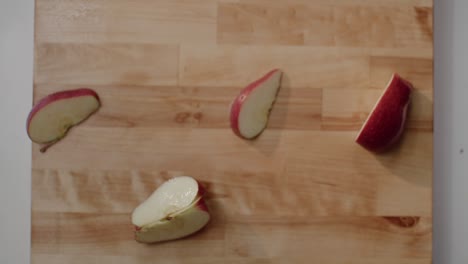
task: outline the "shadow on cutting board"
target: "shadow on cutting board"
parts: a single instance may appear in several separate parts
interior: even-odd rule
[[[413,100],[409,107],[408,117],[405,130],[400,139],[393,147],[386,152],[376,155],[377,160],[394,174],[409,183],[428,188],[432,187],[432,152],[433,154],[432,142],[421,142],[419,135],[432,130],[432,121],[419,120],[413,116],[423,109],[432,108],[432,101],[424,94],[416,88],[413,93]],[[420,150],[414,154],[413,148],[423,148],[424,152]],[[420,157],[407,158],[411,155],[417,155],[418,153]],[[413,163],[408,163],[408,160],[413,161]],[[430,169],[426,168],[430,165]]]
[[[276,100],[273,105],[269,118],[267,126],[263,132],[258,137],[253,140],[246,140],[247,144],[259,150],[264,155],[269,157],[274,155],[280,143],[283,132],[287,127],[287,118],[288,114],[291,89],[289,76],[283,72],[281,84]]]

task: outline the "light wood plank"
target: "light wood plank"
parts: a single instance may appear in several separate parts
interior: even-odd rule
[[[323,5],[344,6],[374,6],[385,7],[406,6],[433,7],[433,0],[375,0],[314,0],[313,2],[317,4]],[[247,3],[252,3],[266,5],[275,5],[284,6],[284,0],[218,0],[219,3],[238,3],[242,4]],[[287,3],[296,4],[309,4],[312,2],[309,0],[291,0]]]
[[[259,3],[247,1],[231,3],[221,3],[219,8],[218,31],[218,44],[262,44],[293,45],[332,46],[379,47],[416,47],[423,48],[432,47],[432,9],[428,7],[412,6],[373,6],[363,5],[343,6],[331,3],[324,4],[313,1],[297,3],[286,2],[271,5],[264,2]]]
[[[431,134],[417,132],[407,134],[399,149],[389,156],[373,156],[352,141],[356,132],[292,132],[270,131],[254,143],[248,145],[232,136],[231,131],[202,129],[175,132],[170,130],[134,129],[130,133],[124,129],[89,128],[82,127],[44,155],[33,157],[34,168],[57,168],[79,170],[90,168],[105,170],[129,170],[134,167],[157,171],[175,171],[183,175],[191,175],[213,185],[215,196],[222,196],[221,202],[228,212],[246,214],[309,215],[390,215],[396,211],[403,214],[429,216],[431,212],[431,185],[432,139]],[[64,190],[57,192],[46,184],[48,177],[46,173],[37,186],[44,186],[40,192],[63,194]],[[68,205],[71,211],[81,211],[80,199],[72,196]],[[70,177],[68,189],[80,189],[73,185],[73,174],[66,173],[60,177],[52,177],[52,182],[62,182],[61,177]],[[137,186],[144,185],[137,171],[128,174]],[[405,198],[409,198],[403,205],[393,201]],[[128,210],[129,204],[122,204],[115,200],[118,209],[121,205]],[[381,196],[378,191],[382,186],[387,194]],[[44,204],[59,197],[45,198]],[[145,188],[147,196],[154,185]],[[93,177],[105,177],[104,175],[92,173]],[[95,198],[105,195],[99,190]],[[109,136],[103,138],[99,137],[100,132]],[[130,199],[134,201],[143,198],[139,196]],[[145,139],[138,142],[134,138]],[[119,193],[112,193],[113,198]],[[237,158],[232,158],[234,152]],[[279,201],[272,204],[272,200]]]
[[[248,3],[232,3],[220,4],[218,12],[219,13],[218,26],[218,44],[256,44],[297,45],[304,45],[306,42],[318,45],[334,45],[334,32],[329,30],[329,27],[333,25],[333,9],[329,6],[312,5],[314,6],[284,4],[283,6],[276,5],[254,4]],[[309,32],[306,25],[314,25],[316,30]]]
[[[224,256],[224,238],[223,223],[216,219],[206,227],[211,232],[200,232],[179,243],[166,243],[152,246],[136,243],[134,239],[134,228],[129,221],[130,214],[107,214],[99,213],[93,214],[71,213],[32,213],[33,220],[42,219],[38,221],[33,221],[32,232],[32,254],[61,254],[78,255],[82,254],[97,255],[132,256],[156,256],[161,259],[173,256],[185,257],[205,255],[216,257]],[[48,234],[50,229],[56,229],[54,237]],[[180,250],[181,244],[185,244],[186,250]]]
[[[399,225],[407,220],[396,218],[368,217],[354,217],[344,218],[329,217],[307,218],[300,217],[293,220],[287,220],[283,218],[239,218],[234,221],[222,223],[212,223],[204,229],[208,232],[200,232],[184,240],[147,246],[142,246],[133,241],[133,232],[124,215],[82,214],[36,213],[32,217],[40,217],[56,224],[52,226],[33,223],[33,254],[52,254],[56,251],[70,256],[84,254],[90,255],[146,257],[185,259],[192,256],[272,258],[279,257],[304,257],[311,253],[318,256],[334,255],[336,260],[371,258],[376,255],[394,258],[413,258],[418,259],[430,257],[431,244],[427,243],[431,238],[431,223],[425,218],[412,218],[409,227]],[[48,240],[43,234],[51,227],[56,228],[58,235],[55,241]],[[339,244],[340,255],[333,254],[337,242]],[[277,225],[287,224],[289,229],[277,229]],[[312,242],[307,239],[312,236],[318,238]],[[251,234],[257,235],[255,240],[250,239]],[[184,251],[178,248],[184,244]]]
[[[281,68],[285,73],[283,84],[292,87],[323,88],[343,88],[368,86],[370,81],[369,71],[370,59],[368,50],[359,48],[348,48],[338,49],[326,47],[294,47],[290,46],[284,47],[240,46],[193,46],[181,46],[180,77],[180,85],[227,86],[242,86],[255,80],[273,68]],[[340,72],[340,78],[336,78],[336,72]]]
[[[116,0],[36,0],[36,25],[41,25],[36,27],[36,43],[54,42],[65,43],[144,43],[176,44],[183,43],[216,43],[217,4],[215,0],[140,0],[136,1]]]
[[[58,255],[42,254],[33,254],[33,264],[39,263],[58,264],[68,263],[69,264],[80,264],[84,263],[95,264],[124,264],[131,263],[152,264],[155,262],[155,258],[151,256],[144,256],[140,257],[130,256],[112,256],[74,255],[68,255],[62,254]],[[290,256],[286,257],[263,258],[241,257],[201,257],[179,258],[164,258],[164,263],[171,264],[217,264],[221,263],[238,264],[281,264],[286,263],[309,264],[311,260],[300,257]],[[328,257],[319,257],[315,256],[313,261],[318,261],[323,264],[373,264],[377,263],[386,264],[431,264],[430,258],[406,258],[390,257],[383,259],[370,257],[366,258],[359,257],[343,259],[339,257],[332,256]]]
[[[396,56],[374,55],[372,56],[370,61],[371,77],[371,87],[373,88],[380,89],[385,88],[392,74],[397,73],[408,80],[418,89],[423,90],[432,91],[433,87],[433,65],[432,54],[430,58],[418,58],[417,55],[423,53],[420,51],[415,53],[414,57],[406,57],[395,55]],[[379,52],[374,50],[374,54]]]
[[[227,235],[228,254],[246,257],[262,257],[293,256],[298,257],[315,256],[319,259],[324,256],[334,256],[344,262],[352,258],[364,259],[378,255],[383,258],[388,257],[392,258],[396,256],[415,258],[427,258],[431,253],[431,244],[426,242],[431,241],[431,223],[424,218],[416,218],[415,225],[409,228],[401,228],[385,218],[371,217],[350,217],[345,220],[331,217],[320,217],[316,218],[300,218],[288,221],[288,229],[281,229],[275,228],[284,221],[276,218],[266,219],[242,219],[228,226]],[[253,232],[257,235],[255,240],[248,239]],[[310,237],[318,238],[310,241]],[[339,254],[335,249],[339,247]],[[335,259],[333,257],[327,259]]]
[[[392,215],[396,212],[405,215],[411,215],[430,216],[432,211],[431,199],[432,195],[432,134],[418,132],[406,133],[399,146],[391,154],[383,155],[375,155],[358,146],[354,141],[357,132],[331,132],[325,132],[297,134],[290,138],[287,145],[295,147],[289,148],[285,174],[288,175],[288,185],[290,189],[301,193],[284,199],[292,199],[291,204],[295,203],[294,198],[304,201],[308,201],[309,206],[302,208],[303,212],[313,212],[321,215],[336,214],[365,215]]]
[[[55,44],[49,43],[36,46],[35,84],[42,84],[52,82],[58,84],[69,84],[80,85],[84,80],[87,84],[94,85],[104,84],[111,85],[125,84],[142,85],[172,85],[177,84],[178,68],[178,46],[143,44]]]

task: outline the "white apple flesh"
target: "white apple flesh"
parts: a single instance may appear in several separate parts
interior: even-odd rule
[[[33,142],[48,145],[40,151],[45,151],[47,147],[63,138],[66,135],[70,128],[82,122],[99,109],[100,105],[100,101],[98,95],[93,90],[85,88],[63,91],[48,95],[42,99],[34,106],[29,115],[27,121],[27,129],[28,135]]]
[[[246,139],[252,139],[260,135],[267,125],[270,112],[279,90],[281,82],[282,74],[280,70],[276,69],[271,71],[259,79],[253,82],[243,89],[239,95],[234,100],[231,106],[230,113],[230,122],[233,132],[240,137]]]
[[[394,74],[388,84],[382,95],[369,115],[358,134],[356,142],[368,150],[374,152],[381,152],[387,150],[399,140],[404,130],[405,123],[407,116],[407,110],[410,103],[411,93],[413,88],[412,84],[402,78],[398,75]]]
[[[186,176],[180,176],[165,182],[146,200],[135,209],[132,214],[132,222],[135,227],[135,238],[138,242],[147,243],[153,243],[172,240],[182,238],[190,235],[202,229],[210,220],[210,215],[207,207],[204,201],[204,189],[197,181],[190,177]]]

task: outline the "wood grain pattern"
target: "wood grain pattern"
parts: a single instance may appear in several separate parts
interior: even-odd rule
[[[32,197],[32,263],[212,263],[349,263],[396,263],[419,264],[432,262],[433,63],[432,0],[97,0],[36,0],[36,24],[34,102],[52,92],[80,87],[90,87],[99,93],[103,107],[44,154],[39,153],[39,146],[33,144]],[[178,175],[192,175],[207,187],[212,220],[204,230],[186,239],[154,245],[145,245],[134,242],[130,217],[131,211],[165,180]],[[415,85],[405,134],[397,146],[388,153],[377,155],[367,152],[354,142],[355,136],[394,71]],[[228,117],[229,105],[242,87],[267,71],[279,67],[286,73],[266,131],[256,141],[248,142],[235,137],[229,127]]]
[[[217,85],[228,86],[242,86],[263,73],[274,67],[281,68],[285,73],[285,85],[292,87],[323,88],[345,88],[368,85],[370,80],[370,63],[369,50],[361,48],[345,48],[339,49],[330,47],[282,46],[226,46],[222,45],[210,47],[191,45],[189,46],[181,46],[181,51],[179,79],[181,85],[213,86]],[[340,78],[336,78],[336,72],[340,72]],[[314,67],[309,67],[309,65],[321,65]]]
[[[110,84],[155,85],[177,85],[178,63],[178,46],[143,44],[64,44],[48,43],[36,45],[35,84],[41,84],[53,82],[60,84],[72,84],[79,85],[84,81],[89,85]]]
[[[36,42],[80,43],[110,43],[114,42],[131,43],[160,43],[167,44],[192,43],[216,43],[217,4],[215,0],[193,0],[189,1],[179,0],[159,0],[155,1],[149,0],[130,1],[124,0],[95,0],[91,1],[61,0],[37,0],[36,13],[40,15],[36,18]]]
[[[253,3],[249,1],[241,1],[241,2],[221,4],[218,10],[218,42],[222,44],[270,44],[303,45],[346,46],[371,47],[405,47],[409,44],[414,47],[428,48],[432,46],[432,31],[431,27],[432,15],[432,8],[408,6],[376,6],[358,5],[348,6],[324,4],[315,1],[303,2],[297,4],[285,1],[272,5],[268,5],[264,3]]]

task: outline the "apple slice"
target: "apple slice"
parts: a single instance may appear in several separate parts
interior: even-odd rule
[[[279,68],[271,71],[259,79],[250,84],[245,88],[241,92],[234,100],[232,103],[230,113],[230,122],[233,132],[241,138],[252,139],[258,136],[266,127],[271,109],[275,100],[280,87],[282,74]]]
[[[357,136],[356,141],[359,144],[370,151],[379,152],[386,150],[398,141],[403,132],[407,115],[407,109],[410,102],[411,94],[413,87],[411,83],[401,78],[398,74],[394,74],[380,98],[369,115]]]
[[[42,144],[46,144],[41,150],[42,153],[49,147],[64,137],[70,128],[82,122],[99,109],[100,105],[100,101],[97,93],[90,89],[84,88],[79,89],[62,91],[48,95],[39,101],[33,108],[29,114],[27,121],[27,129],[28,135],[33,142]]]
[[[153,194],[133,211],[132,218],[132,222],[136,229],[135,234],[135,238],[138,242],[147,243],[154,243],[182,238],[192,234],[200,230],[207,224],[210,219],[210,215],[204,200],[204,189],[197,181],[190,177],[186,176],[181,176],[168,180],[152,193]]]

